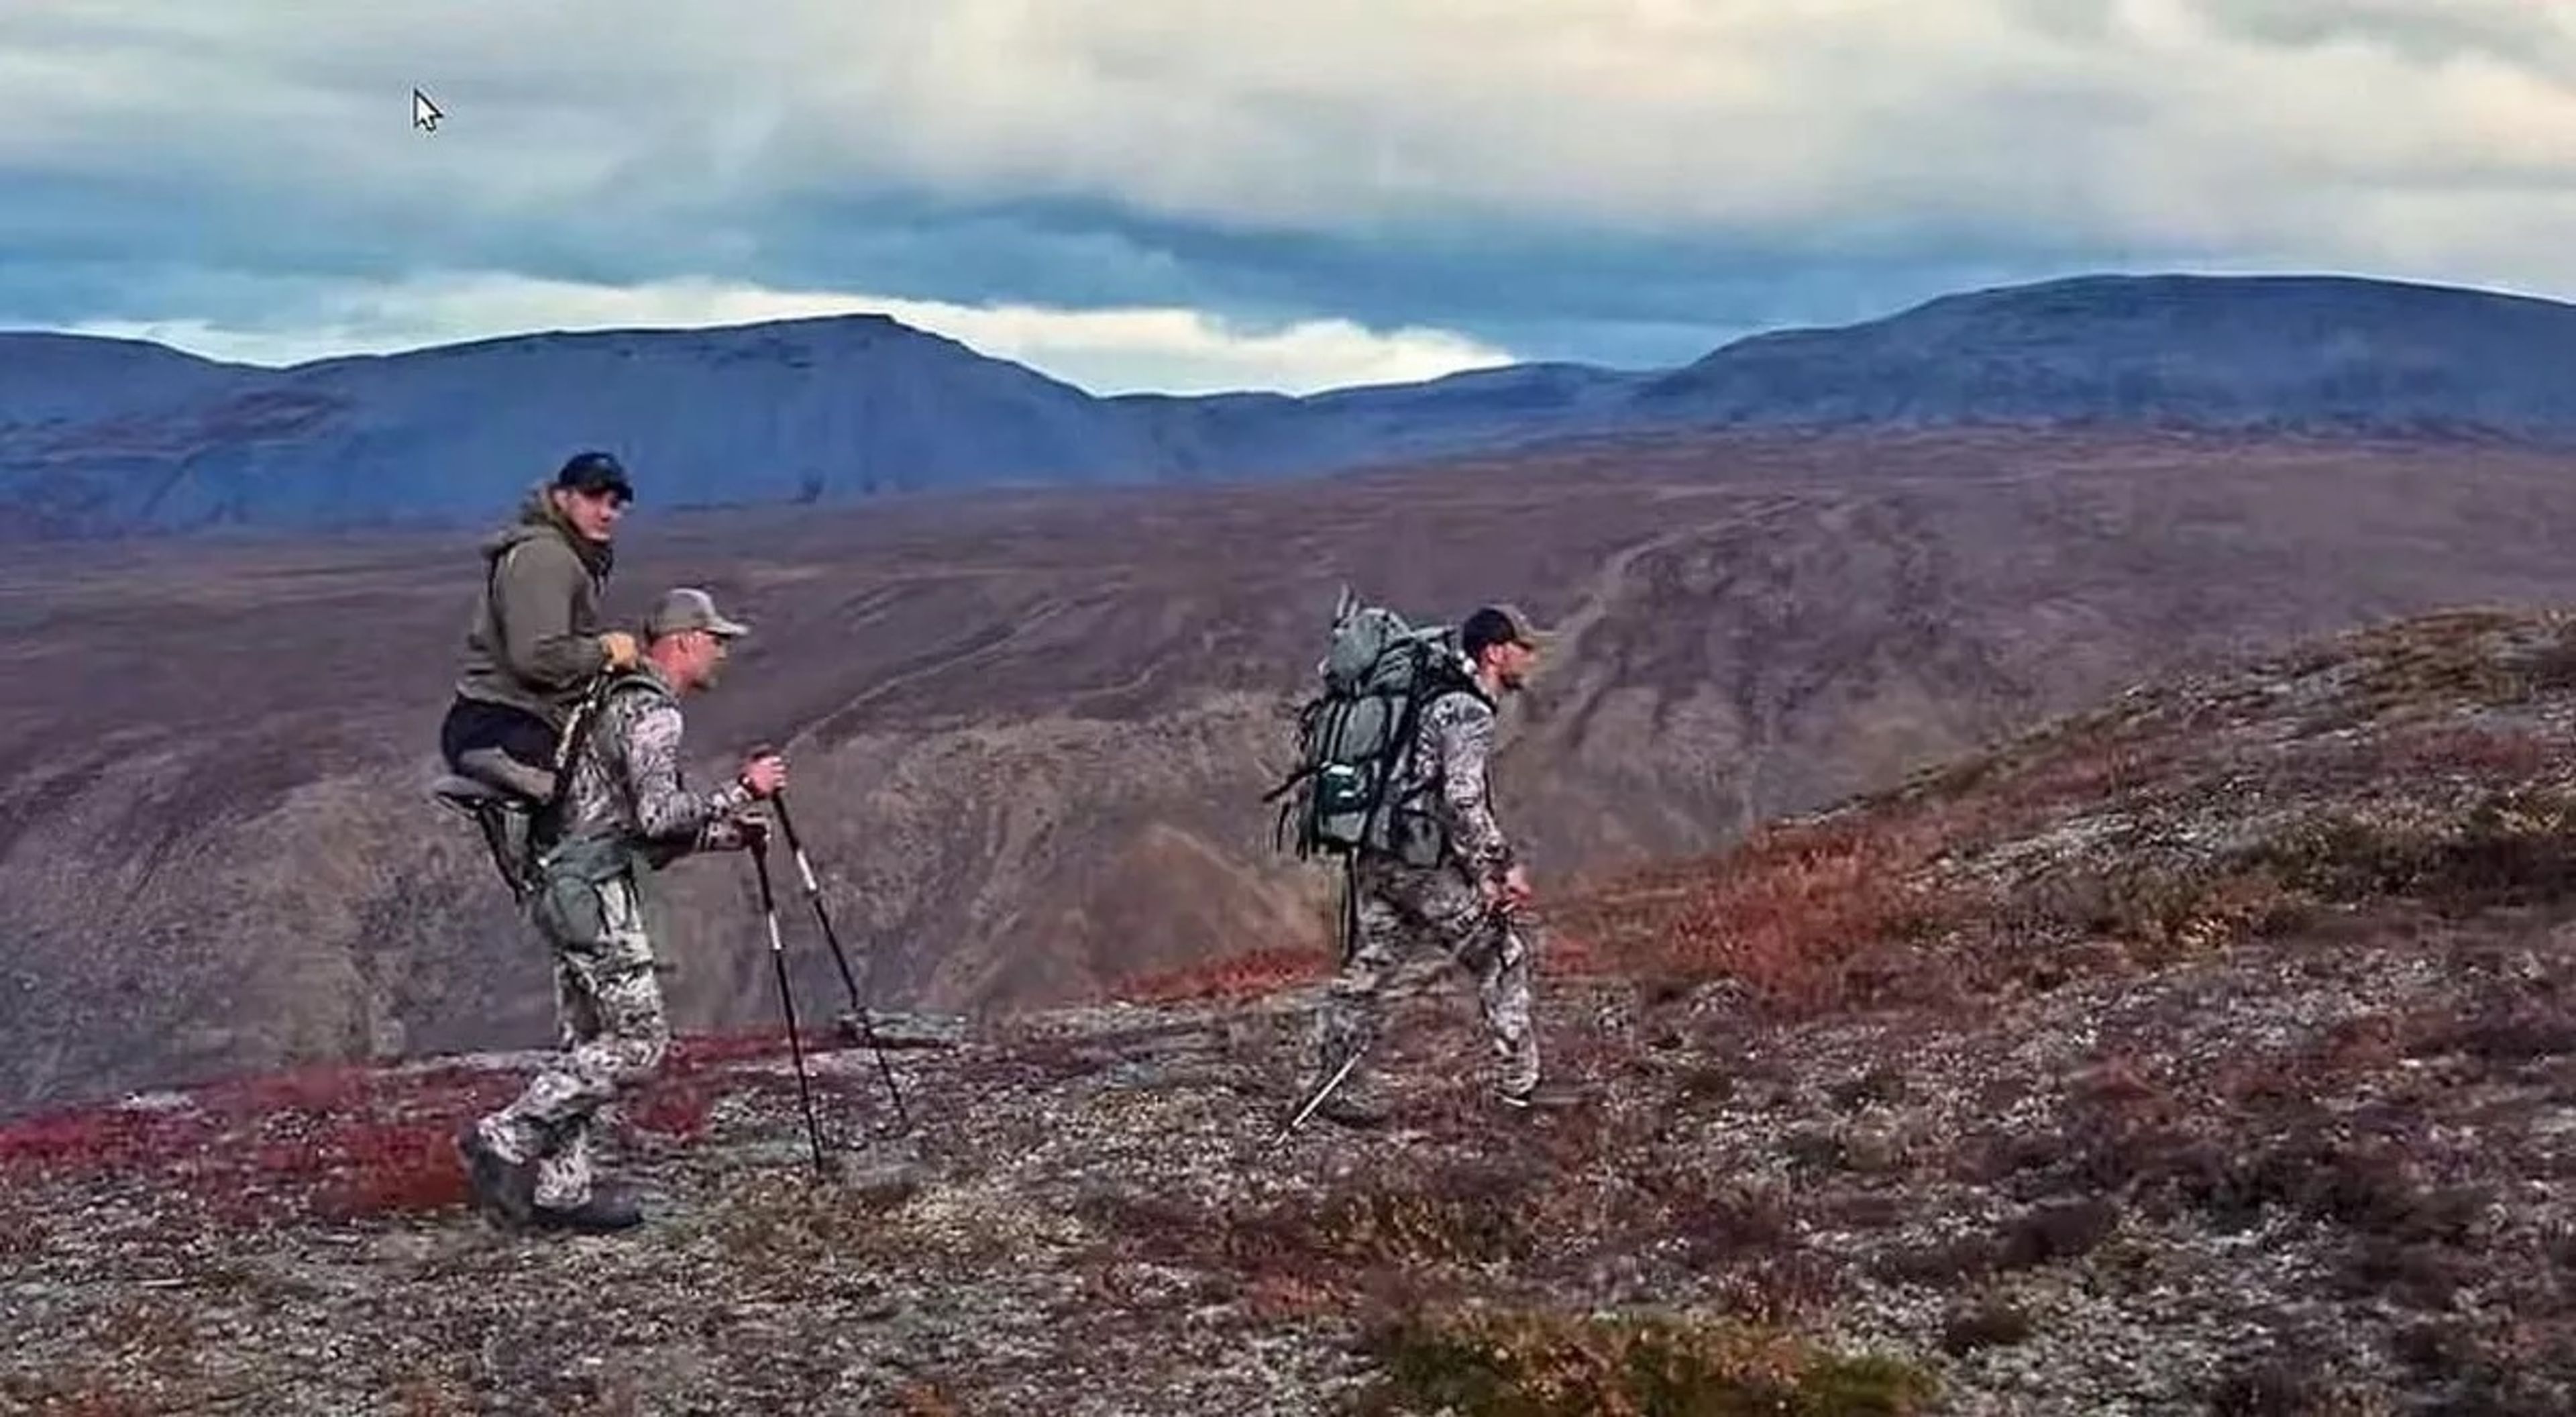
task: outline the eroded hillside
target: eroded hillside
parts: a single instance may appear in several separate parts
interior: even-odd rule
[[[1137,988],[1157,1002],[990,1020],[955,1047],[900,1049],[895,1064],[917,1128],[897,1138],[867,1055],[839,1049],[818,1064],[846,1175],[810,1181],[792,1080],[772,1038],[691,1041],[627,1119],[619,1163],[650,1178],[657,1223],[616,1241],[517,1241],[466,1218],[442,1138],[464,1109],[508,1092],[524,1059],[498,1056],[270,1080],[15,1123],[0,1134],[9,1295],[0,1394],[64,1410],[1513,1413],[2565,1412],[2576,1399],[2576,1204],[2576,768],[2576,630],[2565,620],[2468,611],[2385,627],[2127,696],[1724,854],[1640,871],[1552,909],[1542,1029],[1555,1072],[1588,1095],[1573,1112],[1505,1117],[1487,1107],[1468,1000],[1433,974],[1398,1023],[1394,1123],[1357,1135],[1318,1124],[1267,1151],[1290,1096],[1313,959],[1279,977],[1223,966]]]
[[[690,720],[691,768],[714,775],[753,741],[785,742],[796,764],[797,814],[880,1001],[952,1011],[1082,1002],[1118,978],[1319,940],[1329,876],[1278,853],[1261,796],[1289,760],[1288,704],[1304,691],[1338,584],[1429,617],[1508,594],[1566,631],[1553,660],[1507,720],[1498,791],[1545,884],[1724,845],[1759,822],[1895,782],[1910,768],[2140,681],[2302,635],[2461,600],[2544,605],[2576,594],[2576,490],[2562,458],[2326,443],[1933,435],[1676,442],[1277,488],[1045,495],[905,504],[868,512],[692,518],[639,509],[610,599],[626,615],[672,581],[703,582],[761,631]],[[421,793],[473,587],[469,544],[396,537],[203,548],[89,547],[12,559],[0,604],[0,938],[0,1108],[264,1067],[534,1044],[550,1035],[545,972],[467,827]],[[659,932],[681,1021],[700,1030],[755,1024],[771,1007],[748,871],[721,861],[685,863],[657,883]],[[810,987],[837,987],[828,962],[805,961]]]

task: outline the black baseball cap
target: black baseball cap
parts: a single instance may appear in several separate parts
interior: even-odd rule
[[[1516,605],[1496,604],[1480,608],[1467,618],[1460,630],[1461,647],[1470,657],[1495,644],[1517,644],[1533,650],[1543,649],[1550,635],[1538,628]]]
[[[610,453],[595,450],[578,453],[566,461],[554,479],[556,488],[592,494],[614,491],[622,501],[631,502],[634,498],[633,488],[621,463]]]

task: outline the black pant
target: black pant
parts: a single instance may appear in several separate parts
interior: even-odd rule
[[[557,736],[555,729],[542,718],[517,708],[459,696],[454,700],[440,728],[440,750],[452,769],[463,754],[477,749],[496,747],[509,757],[538,770],[551,771]]]

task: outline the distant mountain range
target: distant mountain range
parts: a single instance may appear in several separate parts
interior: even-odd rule
[[[202,360],[144,341],[0,332],[0,536],[69,537],[230,527],[288,529],[483,521],[577,447],[608,447],[627,459],[654,507],[845,501],[886,493],[1017,485],[1206,481],[1307,474],[1598,435],[1714,427],[2146,426],[2472,438],[2576,447],[2576,306],[2526,297],[2344,277],[2091,276],[1942,297],[1878,321],[1749,336],[1678,370],[1638,372],[1544,363],[1311,395],[1099,396],[880,316],[828,317],[715,329],[537,334],[271,369]]]

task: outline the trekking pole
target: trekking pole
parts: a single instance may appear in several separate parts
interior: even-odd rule
[[[752,854],[775,973],[787,1026],[803,1115],[818,1176],[827,1176],[829,1172],[802,1054],[793,999],[790,991],[781,935],[776,917],[772,885],[766,862],[766,838],[755,840]]]
[[[768,804],[776,816],[797,865],[803,886],[816,912],[853,1009],[860,1009],[860,993],[851,967],[822,903],[818,880],[796,830],[782,789],[771,796]],[[769,747],[754,748],[752,756],[756,758],[773,752]]]
[[[883,1048],[875,1034],[854,975],[830,917],[817,878],[795,827],[782,789],[770,799],[797,866],[810,903],[825,936],[847,990],[857,1031],[874,1055],[883,1081],[895,1108],[900,1131],[910,1129],[907,1109]]]
[[[1318,1088],[1272,1139],[1270,1145],[1275,1148],[1308,1119],[1347,1077],[1357,1064],[1366,1050],[1356,1048]]]
[[[1336,917],[1339,936],[1338,963],[1346,967],[1358,947],[1358,916],[1359,890],[1356,854],[1343,857],[1342,880],[1342,903]],[[1310,1117],[1347,1077],[1368,1049],[1364,1047],[1353,1050],[1273,1137],[1269,1146],[1276,1148]]]

